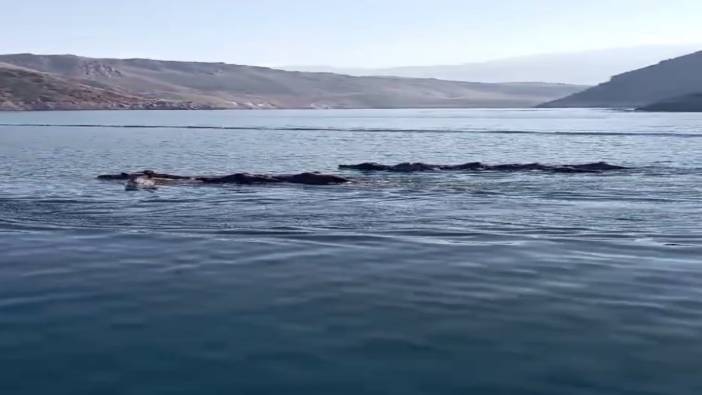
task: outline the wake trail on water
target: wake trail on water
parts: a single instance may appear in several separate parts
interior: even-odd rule
[[[454,129],[426,129],[414,128],[410,129],[392,128],[351,128],[294,126],[290,127],[283,126],[279,127],[269,126],[231,126],[197,125],[154,125],[118,124],[62,124],[40,123],[0,123],[0,127],[45,127],[68,128],[105,128],[128,129],[169,129],[192,130],[230,130],[235,131],[239,130],[268,131],[315,132],[346,132],[369,133],[464,133],[487,134],[514,134],[537,135],[570,136],[635,136],[658,137],[702,138],[702,133],[674,132],[642,132],[638,131],[626,132],[598,131],[541,131],[519,130],[488,130]]]

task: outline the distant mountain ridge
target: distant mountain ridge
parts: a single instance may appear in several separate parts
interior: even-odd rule
[[[492,84],[392,77],[357,77],[328,73],[293,72],[261,67],[217,63],[166,61],[146,59],[100,59],[68,55],[0,54],[0,62],[26,72],[0,75],[0,86],[19,86],[20,79],[44,78],[45,82],[23,91],[7,90],[4,94],[2,109],[39,109],[124,108],[158,106],[177,108],[261,109],[270,108],[456,108],[479,107],[529,107],[570,94],[586,88],[578,85],[533,83],[523,84]],[[83,99],[72,99],[64,92],[81,90]],[[97,102],[91,103],[88,97],[94,97]]]
[[[607,81],[611,76],[650,65],[664,59],[676,57],[694,52],[702,49],[702,43],[697,44],[673,45],[653,45],[625,48],[616,48],[566,53],[550,53],[452,65],[412,66],[385,68],[338,68],[322,66],[286,66],[281,68],[288,70],[330,72],[361,76],[397,76],[415,78],[435,78],[449,80],[496,83],[522,81],[556,82],[563,83],[593,85]]]
[[[657,102],[702,92],[702,51],[668,60],[646,67],[614,76],[607,82],[558,100],[546,103],[541,106],[553,108],[564,107],[594,107],[633,108],[644,107]]]

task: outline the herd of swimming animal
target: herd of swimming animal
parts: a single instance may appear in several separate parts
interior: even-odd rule
[[[334,185],[348,183],[353,179],[332,174],[324,174],[316,172],[309,172],[294,174],[261,174],[237,173],[221,176],[187,176],[158,173],[151,170],[145,170],[140,172],[99,175],[97,179],[104,180],[124,181],[126,190],[154,189],[161,185],[186,184],[237,184],[241,185],[256,184],[286,183],[312,185]],[[346,170],[355,170],[365,172],[390,172],[403,173],[449,171],[480,172],[503,172],[536,171],[555,173],[598,173],[628,169],[625,167],[613,165],[604,162],[564,165],[547,165],[536,163],[490,165],[479,162],[472,162],[455,165],[437,165],[418,162],[414,163],[407,162],[394,165],[386,165],[373,162],[366,162],[352,165],[339,165],[339,169]]]

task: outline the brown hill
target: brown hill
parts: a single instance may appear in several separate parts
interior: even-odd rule
[[[122,94],[113,91],[95,87],[60,78],[49,74],[24,69],[0,63],[0,110],[65,110],[88,109],[180,109],[199,108],[191,103],[157,100]]]
[[[213,63],[164,61],[143,59],[97,59],[66,55],[44,55],[18,54],[14,55],[0,55],[1,62],[37,72],[50,74],[67,82],[78,84],[83,88],[90,87],[117,95],[219,108],[401,108],[528,107],[578,91],[585,87],[564,84],[518,83],[497,84],[389,77],[358,77],[329,73],[292,72],[260,67]],[[62,95],[52,90],[59,101]]]

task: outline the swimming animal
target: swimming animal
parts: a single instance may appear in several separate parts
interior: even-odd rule
[[[523,171],[538,171],[558,173],[598,173],[606,171],[628,169],[625,167],[613,165],[604,162],[599,162],[580,164],[552,165],[546,165],[538,163],[490,165],[479,162],[470,162],[462,164],[452,165],[443,165],[429,164],[418,162],[413,163],[407,162],[394,165],[387,165],[374,162],[365,162],[363,163],[348,165],[339,165],[339,169],[349,169],[370,172],[375,171],[398,172],[403,172],[407,173],[412,172],[439,171],[491,171],[510,172]]]
[[[310,185],[333,185],[351,182],[349,178],[331,174],[324,174],[316,172],[308,172],[293,174],[262,174],[240,173],[218,176],[188,176],[160,173],[150,170],[144,170],[139,172],[131,173],[103,174],[96,178],[103,180],[126,181],[125,190],[147,189],[154,190],[160,185],[185,184],[237,184],[241,185],[260,184],[287,183]],[[374,162],[364,162],[359,164],[339,165],[339,169],[369,172],[379,171],[408,173],[434,171],[455,171],[478,172],[484,171],[501,172],[536,171],[556,173],[601,173],[607,171],[624,170],[629,168],[602,162],[597,162],[581,164],[547,165],[538,163],[489,165],[479,162],[470,162],[454,165],[446,165],[428,164],[420,162],[406,162],[393,165],[387,165]]]
[[[145,189],[156,190],[156,182],[151,178],[147,175],[139,175],[137,176],[133,176],[128,179],[124,189],[130,191],[132,190]]]
[[[145,170],[140,172],[130,173],[125,172],[114,174],[99,175],[97,179],[104,180],[126,181],[125,189],[129,190],[140,189],[153,189],[160,185],[185,184],[239,184],[243,185],[256,184],[285,183],[312,185],[333,185],[346,183],[350,180],[341,176],[311,172],[292,174],[261,174],[237,173],[221,176],[186,176],[158,173],[151,170]]]

